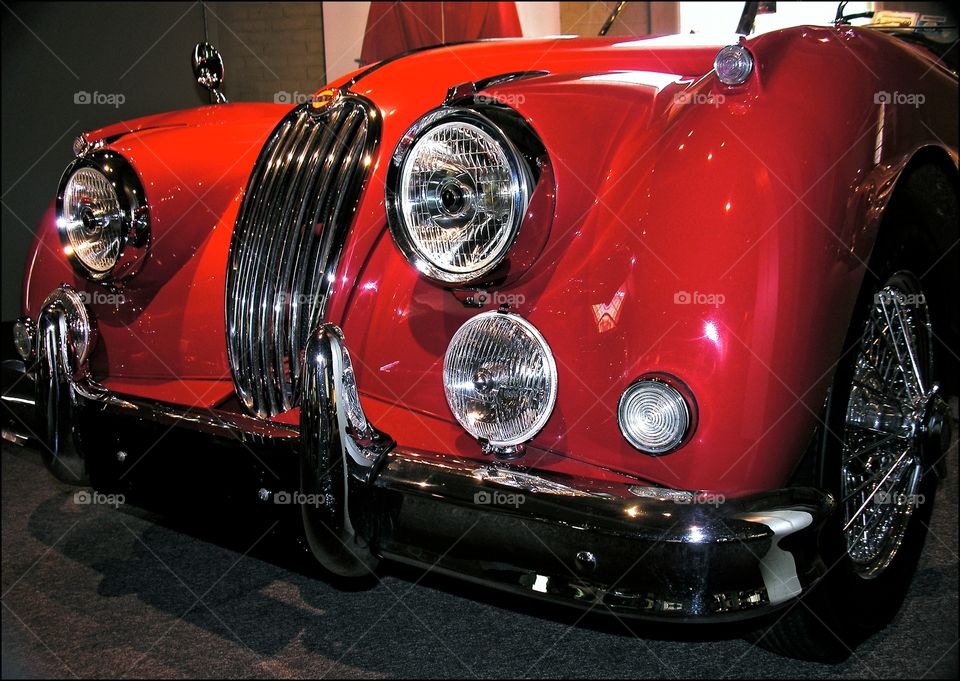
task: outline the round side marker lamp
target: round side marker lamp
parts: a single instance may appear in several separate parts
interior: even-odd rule
[[[695,427],[696,413],[691,396],[685,395],[685,386],[665,377],[651,376],[639,379],[626,389],[620,399],[618,410],[618,422],[623,435],[632,446],[645,453],[658,456],[674,451],[687,441]]]
[[[718,78],[723,84],[730,86],[741,85],[747,81],[753,71],[755,62],[751,53],[744,47],[740,45],[732,45],[721,48],[715,59],[714,68]]]

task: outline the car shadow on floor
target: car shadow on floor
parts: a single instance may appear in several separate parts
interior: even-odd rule
[[[46,479],[26,520],[31,538],[67,559],[53,582],[39,586],[68,613],[74,612],[85,637],[117,636],[116,628],[98,628],[102,620],[137,601],[163,625],[138,628],[138,618],[132,614],[124,642],[145,657],[156,653],[156,635],[180,626],[195,627],[226,648],[243,648],[261,659],[283,658],[295,647],[317,664],[347,665],[362,674],[462,676],[482,669],[480,675],[564,672],[573,664],[589,664],[600,675],[634,674],[638,669],[629,656],[648,653],[659,660],[647,672],[669,673],[674,669],[664,656],[680,654],[702,659],[697,674],[724,674],[742,657],[766,668],[774,664],[809,676],[859,669],[856,659],[835,667],[781,660],[740,640],[754,624],[671,625],[613,616],[599,607],[589,613],[479,587],[450,577],[397,565],[383,566],[377,576],[353,585],[329,578],[298,546],[296,515],[286,508],[214,494],[204,472],[192,469],[190,482],[156,479],[119,504],[76,502],[77,489]],[[927,564],[918,572],[911,598],[932,599],[956,571],[956,564]],[[889,628],[864,645],[867,652],[885,647]],[[30,477],[46,475],[36,455],[30,463]],[[575,643],[580,652],[572,657],[564,642]],[[30,456],[29,450],[20,450],[17,458]],[[99,598],[90,599],[91,587]]]

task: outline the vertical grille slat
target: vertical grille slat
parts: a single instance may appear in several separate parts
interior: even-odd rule
[[[379,141],[379,120],[373,104],[355,95],[343,95],[324,109],[308,103],[290,112],[268,138],[253,169],[236,222],[229,255],[226,290],[226,319],[228,355],[238,397],[251,412],[265,419],[296,406],[301,358],[308,335],[322,320],[342,249],[355,213],[375,148]]]
[[[235,291],[250,291],[253,267],[248,263],[254,256],[262,232],[253,231],[243,239],[234,239],[231,244],[231,251],[228,270],[226,298],[227,312],[228,349],[232,371],[236,377],[240,366],[248,367],[250,360],[250,344],[233,342],[251,335],[249,321],[256,296],[252,293],[247,296],[236,296]],[[278,130],[273,133],[274,145],[264,147],[249,181],[248,187],[264,187],[259,193],[247,192],[241,211],[246,220],[254,223],[276,180],[276,174],[270,174],[285,148],[285,141],[294,122],[286,119]],[[238,394],[244,404],[250,404],[253,398],[253,391],[250,381],[235,381]],[[247,264],[241,270],[241,262]]]
[[[274,201],[269,205],[267,215],[269,221],[275,221],[264,246],[264,257],[258,265],[261,274],[256,278],[261,286],[261,304],[254,321],[254,327],[261,330],[262,339],[253,357],[253,372],[264,382],[264,394],[269,398],[271,415],[293,407],[293,394],[284,378],[285,353],[279,351],[287,334],[278,327],[275,319],[278,308],[290,304],[278,282],[279,272],[287,255],[285,251],[291,244],[288,233],[289,211],[298,187],[305,175],[301,167],[313,134],[313,126],[300,124],[289,150],[284,158],[284,182],[281,190],[275,194]],[[271,337],[279,339],[279,343],[269,342]],[[271,390],[270,386],[277,386],[279,390]]]
[[[309,206],[307,198],[316,192],[317,186],[321,186],[326,179],[322,173],[300,173],[301,180],[291,194],[284,209],[285,242],[301,243],[310,236],[308,232],[314,229],[313,223],[307,224],[305,220]],[[270,326],[273,330],[272,345],[277,348],[283,343],[284,337],[283,330],[292,328],[289,323],[289,312],[296,306],[297,294],[291,287],[291,276],[298,264],[299,248],[294,253],[288,254],[281,266],[277,281],[280,289],[290,293],[289,298],[280,305],[275,305]],[[314,126],[301,157],[303,163],[310,167],[316,167],[323,155],[323,140],[327,132],[319,126]],[[295,388],[293,376],[297,375],[296,367],[287,362],[281,353],[273,353],[274,369],[282,384],[281,395],[292,395]],[[291,361],[297,359],[294,351],[290,356]],[[315,143],[319,136],[320,144]]]

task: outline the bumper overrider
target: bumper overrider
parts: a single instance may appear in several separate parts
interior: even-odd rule
[[[543,599],[661,620],[683,621],[735,619],[762,614],[791,601],[819,578],[825,569],[817,549],[817,532],[835,504],[830,496],[808,488],[783,489],[731,500],[688,492],[564,476],[511,463],[489,463],[405,449],[369,422],[361,406],[343,333],[334,324],[322,324],[308,340],[301,389],[301,420],[299,429],[219,410],[198,410],[116,394],[97,386],[77,356],[71,313],[59,299],[43,308],[36,323],[36,418],[46,464],[58,478],[83,483],[91,462],[84,445],[88,433],[118,420],[173,425],[201,441],[232,440],[285,452],[299,462],[300,509],[310,551],[325,568],[340,576],[366,576],[385,558]]]

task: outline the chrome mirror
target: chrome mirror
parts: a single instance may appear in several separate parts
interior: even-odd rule
[[[198,84],[212,93],[216,103],[226,103],[227,99],[220,90],[224,75],[224,67],[222,57],[216,48],[209,43],[201,42],[196,45],[193,51],[192,62],[193,73]]]

